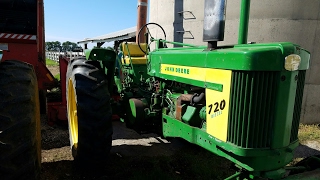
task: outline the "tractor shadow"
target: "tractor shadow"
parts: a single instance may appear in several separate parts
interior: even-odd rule
[[[294,158],[305,158],[316,155],[320,155],[320,143],[315,141],[311,141],[304,144],[299,144],[299,145],[294,151]]]
[[[58,122],[52,126],[48,125],[46,115],[41,115],[41,142],[42,150],[48,150],[56,148],[60,148],[62,147],[69,146],[69,136],[67,122]]]
[[[42,148],[44,153],[51,153],[49,157],[54,156],[55,160],[51,160],[42,163],[41,175],[41,179],[223,179],[231,175],[236,171],[231,168],[232,163],[224,158],[219,157],[196,145],[191,144],[184,140],[177,138],[170,139],[170,141],[162,138],[158,135],[153,133],[145,134],[138,134],[136,131],[126,128],[125,124],[118,121],[113,121],[113,130],[114,128],[112,148],[109,157],[109,161],[97,172],[89,172],[85,170],[80,171],[74,166],[69,145],[68,126],[60,125],[43,129]],[[307,145],[300,144],[294,153],[294,158],[304,158],[313,155],[320,154],[319,148],[319,144],[306,143]]]
[[[128,179],[223,179],[236,172],[230,168],[232,164],[224,158],[219,157],[200,147],[189,143],[184,140],[176,138],[169,141],[155,134],[139,134],[132,130],[126,128],[124,123],[118,121],[114,121],[113,145],[109,157],[109,161],[99,171],[91,172],[84,170],[79,171],[74,165],[72,160],[68,159],[60,159],[54,162],[42,162],[41,179]],[[61,153],[70,153],[70,151],[61,151]],[[44,151],[49,153],[55,149]]]

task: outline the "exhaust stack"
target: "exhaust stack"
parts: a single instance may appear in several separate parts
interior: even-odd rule
[[[137,22],[136,39],[136,43],[138,43],[138,34],[141,27],[145,25],[147,20],[147,12],[148,4],[148,0],[138,0],[138,4],[137,9],[138,13],[137,14]],[[144,43],[146,42],[145,37],[144,35],[146,30],[145,29],[142,31],[142,35],[140,35],[140,39],[139,41],[140,43]]]
[[[204,14],[203,35],[203,40],[204,42],[208,42],[208,49],[213,49],[217,48],[217,41],[223,41],[224,39],[225,20],[225,16],[226,0],[205,0]]]

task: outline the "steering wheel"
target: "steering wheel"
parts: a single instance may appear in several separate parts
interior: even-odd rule
[[[152,40],[156,38],[153,38],[149,30],[148,26],[151,25],[155,25],[159,27],[162,31],[164,35],[164,40],[166,40],[166,34],[163,28],[159,24],[155,23],[148,23],[144,25],[140,28],[138,35],[138,45],[141,51],[145,53],[145,54],[149,54],[141,47],[140,37],[142,33],[144,28],[146,28],[148,35],[150,35],[150,44],[149,42],[147,47],[149,51],[150,49],[150,45],[153,41]]]

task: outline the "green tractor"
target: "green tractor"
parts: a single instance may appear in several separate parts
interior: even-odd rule
[[[243,0],[239,35],[239,44],[227,46],[217,46],[217,41],[223,41],[224,17],[225,1],[220,1],[220,12],[215,13],[214,18],[206,16],[204,22],[204,41],[208,42],[208,46],[199,46],[153,38],[148,30],[150,39],[149,43],[122,43],[120,52],[110,49],[95,48],[86,52],[86,58],[74,59],[69,62],[67,77],[67,92],[70,139],[73,155],[77,163],[87,166],[98,167],[105,163],[112,140],[112,114],[117,114],[123,119],[127,126],[139,132],[156,132],[167,138],[178,137],[200,146],[215,154],[226,158],[234,163],[239,171],[228,179],[251,178],[258,177],[274,179],[289,178],[300,178],[301,174],[286,177],[289,171],[292,174],[318,168],[317,166],[308,166],[286,167],[292,161],[294,149],[299,145],[298,131],[306,70],[309,68],[310,54],[298,45],[287,42],[259,44],[247,44],[247,38],[249,7],[250,1]],[[157,26],[162,30],[165,38],[165,32],[161,26],[155,23],[148,23],[141,28],[138,36],[144,36],[143,29],[151,25]],[[209,4],[213,1],[206,0],[205,14],[217,4]],[[303,163],[310,162],[316,164],[320,162],[319,158],[313,157]],[[120,98],[117,102],[112,99],[112,93],[118,93]],[[178,48],[167,48],[167,44],[175,44],[183,46]],[[150,52],[150,43],[154,43],[156,48]],[[207,23],[213,19],[216,23]]]

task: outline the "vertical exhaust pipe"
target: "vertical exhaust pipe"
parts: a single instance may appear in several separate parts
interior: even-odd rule
[[[208,42],[208,49],[216,49],[217,47],[217,41],[223,41],[224,39],[225,19],[226,0],[205,0],[204,14],[203,35],[203,40],[204,42]]]
[[[147,12],[148,4],[148,0],[138,0],[138,4],[137,9],[138,13],[137,14],[137,22],[136,39],[136,43],[138,43],[138,41],[141,43],[145,43],[146,41],[144,34],[146,33],[146,32],[145,28],[142,32],[143,34],[140,35],[140,40],[139,41],[138,39],[138,34],[141,27],[145,25],[147,20]]]
[[[248,28],[249,23],[250,5],[250,0],[242,0],[241,3],[240,17],[239,30],[238,40],[238,44],[247,44]]]

